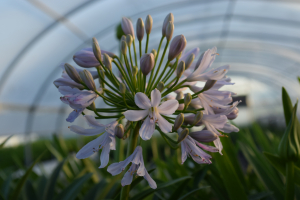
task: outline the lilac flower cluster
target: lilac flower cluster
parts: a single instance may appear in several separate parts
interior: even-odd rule
[[[116,150],[116,137],[128,141],[128,154],[125,160],[108,166],[107,171],[114,176],[121,173],[131,163],[121,182],[123,186],[130,185],[134,174],[144,177],[153,189],[157,187],[155,182],[148,173],[144,164],[142,153],[142,147],[138,144],[143,140],[150,140],[156,129],[172,148],[181,148],[183,164],[189,155],[197,163],[203,163],[210,164],[212,156],[208,152],[218,152],[222,154],[222,144],[220,139],[225,133],[238,132],[238,128],[232,125],[228,120],[234,120],[238,115],[238,102],[232,103],[232,92],[220,90],[224,85],[233,85],[230,78],[226,77],[230,65],[214,68],[210,67],[218,54],[216,46],[207,50],[200,55],[200,49],[196,48],[184,53],[187,41],[183,35],[176,36],[172,39],[174,28],[174,17],[171,12],[164,20],[161,39],[157,50],[154,49],[148,53],[148,43],[153,21],[149,14],[146,19],[145,24],[140,17],[137,22],[137,39],[139,43],[139,56],[136,51],[134,27],[131,21],[124,17],[121,24],[124,34],[120,42],[120,57],[110,52],[101,50],[97,41],[94,37],[92,48],[86,48],[79,51],[73,57],[76,64],[82,68],[78,69],[66,63],[62,65],[64,71],[61,78],[55,79],[54,84],[62,95],[61,101],[74,109],[66,120],[72,123],[81,113],[91,128],[85,129],[76,125],[70,125],[70,130],[80,135],[89,136],[100,135],[84,146],[75,156],[79,159],[84,159],[101,150],[100,160],[101,164],[99,168],[105,168],[109,162],[109,155],[111,150]],[[111,108],[96,108],[94,101],[99,97]],[[108,119],[114,119],[111,123],[104,125],[99,123],[98,119]],[[146,32],[147,36],[145,50],[142,51],[142,41]],[[161,44],[166,38],[166,44],[162,54],[160,54]],[[178,139],[174,140],[169,134],[173,132],[178,133]],[[95,116],[84,114],[85,109],[93,111]],[[162,66],[169,44],[170,45],[166,63]],[[203,144],[213,142],[215,146]],[[193,93],[185,93],[189,88]],[[198,127],[198,131],[195,131],[194,127]],[[114,68],[118,73],[113,72]],[[125,128],[122,123],[126,123]],[[198,57],[197,61],[193,61]]]

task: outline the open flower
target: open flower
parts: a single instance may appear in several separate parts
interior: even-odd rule
[[[79,126],[75,125],[69,126],[70,130],[78,134],[86,136],[90,136],[99,135],[97,134],[103,133],[103,134],[90,142],[83,147],[81,149],[76,155],[76,158],[81,159],[82,159],[86,158],[90,156],[94,153],[102,149],[101,155],[100,158],[101,164],[99,168],[103,168],[108,164],[109,160],[109,156],[110,150],[115,150],[115,136],[114,132],[115,128],[118,123],[117,121],[114,121],[106,125],[100,124],[100,123],[96,121],[94,117],[89,115],[84,116],[88,123],[93,129],[85,129]]]
[[[154,132],[155,128],[155,123],[158,123],[159,128],[165,133],[171,132],[173,126],[164,118],[160,115],[170,115],[174,113],[179,105],[177,100],[169,100],[163,103],[159,106],[161,99],[161,94],[159,90],[155,89],[151,92],[151,102],[149,99],[144,93],[138,92],[135,96],[135,102],[137,106],[144,110],[129,110],[123,113],[128,121],[138,121],[146,118],[141,127],[139,131],[140,137],[144,140],[149,140],[152,136]]]
[[[155,182],[150,176],[147,171],[144,165],[143,157],[142,152],[142,148],[141,146],[137,146],[132,154],[127,158],[125,160],[118,163],[114,163],[110,165],[106,170],[114,176],[121,173],[125,169],[127,165],[131,162],[132,164],[129,169],[125,174],[121,182],[122,186],[129,185],[131,184],[133,177],[135,173],[139,176],[143,176],[147,181],[148,182],[150,187],[154,189],[158,188]]]

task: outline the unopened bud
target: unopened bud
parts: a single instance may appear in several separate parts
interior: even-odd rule
[[[101,76],[101,78],[99,78],[99,82],[101,86],[104,87],[104,82],[102,81],[102,79],[104,80],[105,79],[105,73],[103,69],[100,69],[99,72],[100,72],[100,76]],[[101,78],[102,78],[102,79]]]
[[[181,57],[182,53],[181,51],[177,56],[177,57],[175,58],[179,60]]]
[[[89,105],[90,109],[92,110],[96,110],[95,102],[91,102],[93,103]]]
[[[183,61],[181,61],[178,66],[177,69],[176,74],[178,79],[179,78],[180,78],[185,70],[185,62]]]
[[[120,49],[122,54],[125,55],[126,55],[127,51],[127,44],[125,40],[121,40]]]
[[[216,134],[208,130],[202,130],[200,131],[192,132],[188,135],[190,136],[194,139],[199,142],[204,142],[206,143],[211,142],[217,139],[219,137]]]
[[[154,56],[152,53],[148,53],[150,54],[145,54],[141,57],[140,61],[140,65],[141,69],[142,72],[145,76],[149,74],[149,72],[153,69],[155,61]]]
[[[66,65],[64,65],[66,73],[68,74],[71,79],[78,83],[81,83],[82,81],[79,75],[79,74],[75,68],[71,65],[67,63],[64,64]]]
[[[176,100],[180,100],[184,98],[184,96],[183,92],[180,91],[177,95],[176,98]]]
[[[186,93],[184,99],[184,103],[185,107],[188,107],[192,100],[192,95],[190,93]]]
[[[137,66],[133,66],[132,69],[132,71],[133,77],[137,76],[138,71],[138,67]]]
[[[128,46],[129,47],[130,47],[133,41],[133,38],[129,33],[126,37],[126,42]]]
[[[174,37],[172,41],[169,49],[168,60],[169,61],[173,60],[175,58],[183,51],[185,47],[187,42],[186,41],[185,36],[181,35],[177,35],[179,36]]]
[[[190,67],[194,60],[195,56],[193,53],[189,55],[189,56],[185,61],[185,66],[186,70]]]
[[[161,93],[164,89],[164,83],[161,81],[160,81],[157,86],[157,88]]]
[[[137,21],[136,27],[137,37],[139,41],[143,41],[142,40],[144,36],[144,23],[142,19],[140,17]]]
[[[93,41],[92,48],[93,48],[93,52],[98,61],[102,61],[101,52],[100,47],[96,38],[94,36],[92,40]]]
[[[134,29],[132,23],[128,18],[124,17],[123,17],[121,22],[121,26],[123,31],[126,35],[129,34],[133,37],[133,39],[135,38]]]
[[[237,119],[237,117],[239,113],[239,110],[236,106],[233,111],[227,115],[226,116],[228,120],[234,120],[236,117]]]
[[[207,80],[203,89],[201,90],[206,91],[212,88],[217,81],[218,80]]]
[[[151,15],[147,15],[145,23],[145,26],[146,34],[148,34],[148,36],[151,32],[153,23],[153,19],[152,19]]]
[[[126,87],[124,83],[120,83],[119,88],[119,90],[121,94],[125,94],[126,90]]]
[[[91,90],[95,91],[96,89],[95,83],[94,82],[93,77],[89,71],[88,70],[84,70],[78,74],[80,74],[80,76],[87,87]]]
[[[174,17],[172,13],[169,13],[164,20],[162,30],[162,35],[165,36],[166,36],[166,32],[167,26],[170,21],[173,23],[174,21]]]
[[[103,63],[108,70],[111,71],[112,69],[111,58],[106,54],[104,54],[103,59]]]
[[[181,113],[176,117],[174,124],[174,128],[173,126],[174,131],[176,131],[180,128],[184,121],[184,115],[185,114]]]
[[[153,48],[151,52],[154,56],[155,59],[157,55],[157,51],[154,49]]]
[[[120,42],[121,41],[125,41],[126,43],[126,35],[122,35]]]
[[[197,111],[197,112],[194,118],[192,125],[194,125],[198,124],[201,120],[203,116],[203,113],[201,111]]]
[[[169,21],[166,28],[166,38],[169,42],[171,40],[173,33],[174,29],[174,25],[173,22]]]
[[[118,124],[115,128],[115,134],[118,138],[122,139],[124,135],[124,128],[122,124]]]
[[[179,135],[178,139],[178,143],[184,140],[189,134],[189,129],[186,128],[182,130]]]

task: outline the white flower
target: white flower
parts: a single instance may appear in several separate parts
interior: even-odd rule
[[[150,176],[145,168],[142,153],[142,148],[141,146],[137,146],[133,153],[127,158],[125,160],[118,163],[114,163],[110,165],[106,170],[114,176],[121,173],[125,169],[127,165],[131,162],[132,164],[129,169],[125,174],[121,182],[122,186],[129,185],[131,184],[133,177],[135,173],[139,176],[143,176],[147,181],[148,182],[150,187],[154,189],[158,188],[155,182]]]
[[[144,93],[138,92],[135,96],[135,102],[137,106],[144,110],[129,110],[125,112],[124,111],[124,115],[128,121],[138,121],[146,118],[141,127],[139,131],[140,137],[144,140],[149,140],[152,136],[154,132],[155,128],[155,123],[157,122],[159,127],[163,133],[167,133],[172,131],[172,125],[165,119],[160,115],[170,115],[175,112],[179,105],[177,100],[169,100],[163,103],[159,106],[161,99],[161,94],[159,90],[155,89],[151,92],[151,102],[149,99]]]
[[[182,157],[181,155],[182,164],[184,163],[188,156],[189,155],[191,156],[193,160],[199,164],[201,164],[205,163],[209,164],[211,163],[210,158],[211,160],[211,156],[202,150],[203,149],[212,152],[218,152],[218,149],[214,147],[208,146],[200,143],[194,139],[190,136],[187,136],[181,143],[181,147]],[[180,129],[182,128],[178,129],[178,133],[180,133],[182,129]]]
[[[212,64],[215,59],[217,48],[215,47],[211,49],[209,49],[204,53],[203,57],[200,57],[197,63],[195,67],[198,67],[195,71],[191,71],[194,69],[190,68],[185,74],[187,75],[188,72],[190,72],[187,78],[186,78],[188,82],[199,81],[215,80],[219,80],[223,78],[227,72],[229,68],[229,65],[222,66],[218,68],[205,72]]]
[[[82,159],[86,158],[90,156],[94,153],[102,149],[101,155],[100,158],[101,164],[99,168],[103,168],[108,164],[109,160],[109,156],[110,150],[115,150],[115,133],[114,135],[115,126],[119,123],[116,121],[114,121],[106,125],[100,124],[100,123],[96,121],[94,117],[89,115],[84,116],[88,123],[93,129],[85,129],[79,126],[75,125],[69,126],[70,130],[78,134],[86,136],[92,136],[97,135],[101,133],[103,133],[102,135],[95,139],[90,142],[83,147],[81,149],[76,155],[77,159]]]

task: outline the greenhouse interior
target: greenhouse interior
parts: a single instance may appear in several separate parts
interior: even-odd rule
[[[73,199],[152,199],[157,200],[192,199],[251,199],[300,199],[300,111],[297,107],[300,93],[300,2],[292,0],[211,0],[167,0],[163,1],[113,0],[75,0],[71,1],[43,0],[9,1],[1,0],[0,5],[1,42],[0,91],[0,199],[7,200],[28,199],[32,200]],[[94,99],[81,108],[83,101],[92,95]],[[88,66],[89,59],[96,61],[98,66]]]

